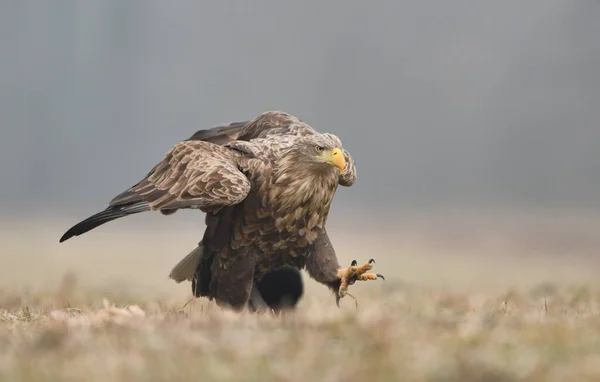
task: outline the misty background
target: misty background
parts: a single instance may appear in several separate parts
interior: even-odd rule
[[[24,0],[0,2],[0,219],[10,228],[23,219],[27,233],[10,236],[36,253],[51,252],[63,259],[77,259],[93,273],[99,265],[86,265],[79,252],[101,248],[116,263],[123,258],[123,243],[111,245],[109,232],[134,233],[135,227],[124,229],[126,224],[155,222],[163,230],[191,228],[197,231],[178,242],[170,235],[161,250],[173,252],[161,265],[160,277],[199,240],[204,216],[184,212],[168,218],[153,213],[106,225],[86,237],[58,246],[58,237],[73,224],[106,207],[111,198],[140,180],[174,144],[199,130],[219,124],[251,119],[266,110],[284,110],[297,116],[321,131],[337,134],[357,161],[358,181],[352,188],[339,188],[329,222],[343,261],[351,259],[345,250],[367,250],[372,243],[386,243],[388,249],[398,245],[409,270],[408,234],[423,232],[405,218],[409,213],[494,210],[538,211],[550,222],[568,219],[551,211],[577,211],[587,214],[600,211],[600,2],[555,0],[486,2],[458,1],[303,1],[299,2],[255,1],[40,1]],[[554,253],[586,240],[591,254],[600,247],[596,226],[578,218],[568,221],[575,239],[558,241],[555,234],[523,235],[522,248],[553,248]],[[341,240],[345,227],[342,212],[358,221],[370,216],[374,225],[362,224],[359,232],[373,234],[362,247]],[[373,237],[376,225],[382,219],[405,219],[396,235]],[[447,244],[457,238],[453,219],[445,220]],[[488,247],[498,248],[498,228],[490,225],[487,232],[497,232]],[[125,236],[127,245],[136,246],[135,239]],[[37,224],[36,239],[31,237],[31,226]],[[501,224],[517,227],[510,218]],[[144,252],[135,246],[128,255]],[[49,263],[39,262],[41,273]]]
[[[471,1],[321,2],[230,1],[226,2],[105,0],[44,2],[30,1],[3,2],[0,10],[1,56],[0,72],[1,178],[0,198],[3,212],[22,213],[43,209],[59,214],[103,207],[112,196],[138,181],[174,144],[201,129],[228,122],[251,119],[265,110],[284,110],[300,117],[321,131],[336,133],[356,159],[359,179],[354,187],[337,194],[337,204],[404,208],[483,205],[586,208],[600,208],[600,37],[600,3],[553,1],[475,3]]]

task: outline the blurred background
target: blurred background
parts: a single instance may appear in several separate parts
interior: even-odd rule
[[[223,123],[251,119],[266,110],[284,110],[303,119],[320,131],[336,133],[357,161],[358,183],[337,193],[328,226],[341,263],[375,257],[390,283],[429,283],[476,288],[551,281],[585,282],[597,280],[600,218],[600,71],[600,3],[550,0],[477,3],[470,1],[330,1],[275,2],[124,1],[120,0],[42,2],[23,0],[0,3],[0,215],[2,250],[1,283],[16,285],[53,285],[67,272],[75,272],[84,283],[119,283],[127,287],[189,295],[189,284],[176,284],[166,278],[171,267],[201,240],[204,214],[184,211],[170,217],[147,213],[118,220],[61,244],[57,240],[70,226],[104,208],[111,198],[137,182],[174,144],[199,130]],[[382,288],[379,283],[356,289]]]

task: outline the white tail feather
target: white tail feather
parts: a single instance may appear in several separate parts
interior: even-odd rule
[[[169,275],[170,278],[179,283],[185,280],[191,281],[195,273],[203,252],[204,246],[200,244],[174,266]]]

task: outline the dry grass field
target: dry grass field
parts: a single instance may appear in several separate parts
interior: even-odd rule
[[[356,228],[351,219],[332,220],[330,234],[342,263],[375,257],[377,271],[384,274],[387,280],[356,284],[350,290],[358,298],[358,307],[347,297],[337,309],[330,293],[303,274],[307,291],[296,312],[279,317],[238,314],[219,310],[214,304],[201,299],[181,310],[190,295],[189,284],[176,284],[167,278],[170,267],[194,245],[204,228],[185,213],[183,218],[136,218],[104,228],[59,245],[59,236],[74,220],[2,223],[2,252],[0,275],[0,381],[350,381],[600,381],[600,295],[597,220],[590,217],[515,216],[474,218],[465,216],[449,218],[412,217],[394,225],[387,221]]]

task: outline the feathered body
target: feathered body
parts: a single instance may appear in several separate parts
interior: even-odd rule
[[[269,149],[256,156],[261,161],[248,171],[252,190],[242,204],[242,217],[234,220],[234,231],[230,244],[233,251],[245,247],[252,247],[257,261],[255,275],[257,279],[270,270],[290,265],[300,268],[304,267],[308,246],[314,242],[324,227],[333,197],[338,184],[339,169],[327,164],[315,163],[304,163],[304,157],[299,151],[303,148],[314,151],[314,138],[308,144],[301,139],[289,139],[282,142],[278,140],[279,146],[274,146],[272,140],[261,141],[259,145],[268,144]],[[322,137],[318,142],[325,146],[342,146],[340,141],[332,137]]]
[[[318,240],[329,242],[324,228],[332,201],[338,185],[351,186],[356,178],[354,162],[335,135],[319,133],[307,124],[286,113],[280,112],[267,112],[250,121],[199,131],[188,140],[176,144],[143,180],[112,200],[107,209],[75,225],[61,238],[61,242],[72,236],[81,234],[108,221],[133,213],[156,210],[168,215],[185,208],[199,209],[206,213],[206,229],[193,263],[193,287],[195,295],[208,297],[234,307],[240,307],[247,303],[253,284],[267,273],[285,266],[303,269],[312,255],[313,259],[309,264],[320,264],[328,269],[308,269],[312,276],[333,288],[340,283],[335,274],[339,266],[332,247],[318,253]]]

